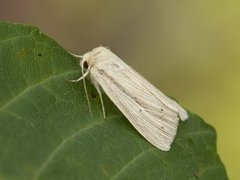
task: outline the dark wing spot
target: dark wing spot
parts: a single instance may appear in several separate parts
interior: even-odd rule
[[[98,71],[100,74],[104,74],[104,70],[102,69],[98,69]]]
[[[117,71],[120,70],[120,66],[118,64],[110,63],[112,64],[108,64],[107,67],[113,71]]]

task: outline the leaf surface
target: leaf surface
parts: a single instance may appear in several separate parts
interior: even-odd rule
[[[185,122],[180,124],[178,132],[170,151],[166,152],[159,150],[146,141],[131,125],[128,121],[108,98],[104,94],[104,100],[107,118],[104,120],[102,116],[100,101],[94,88],[89,81],[87,81],[93,115],[90,116],[82,83],[68,83],[67,80],[79,78],[80,74],[78,59],[73,57],[53,40],[40,32],[37,28],[25,25],[0,22],[0,29],[0,179],[23,180],[30,179],[43,180],[54,179],[58,180],[85,179],[184,179],[227,179],[226,171],[216,151],[216,135],[215,130],[196,115],[189,112],[190,118]]]

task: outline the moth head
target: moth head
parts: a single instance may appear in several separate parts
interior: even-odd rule
[[[91,51],[84,54],[81,63],[80,61],[80,66],[81,66],[85,69],[91,68],[95,64],[100,61],[106,60],[106,56],[107,57],[112,54],[107,48],[101,46],[96,48],[95,48]]]
[[[80,66],[86,70],[91,68],[95,63],[96,59],[94,50],[91,51],[84,54],[82,60],[80,62]]]
[[[80,67],[84,70],[85,70],[85,71],[90,69],[90,63],[91,65],[90,58],[90,52],[86,53],[82,56],[82,60],[81,58],[79,65],[80,63]]]

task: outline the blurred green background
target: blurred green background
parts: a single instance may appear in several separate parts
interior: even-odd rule
[[[45,33],[56,40],[61,46],[73,52],[81,54],[99,45],[107,46],[126,62],[143,75],[166,94],[175,98],[184,106],[191,111],[200,115],[217,130],[218,137],[217,141],[218,151],[226,167],[230,179],[239,179],[240,151],[240,145],[238,137],[240,136],[240,122],[238,116],[240,104],[240,17],[240,0],[223,1],[211,0],[194,1],[190,0],[154,0],[150,1],[138,0],[104,0],[100,1],[94,0],[43,0],[39,1],[29,0],[0,0],[0,20],[31,24],[39,27]]]

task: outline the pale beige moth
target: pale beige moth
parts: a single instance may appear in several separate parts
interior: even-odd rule
[[[138,73],[125,63],[116,55],[108,49],[104,47],[98,47],[82,56],[73,54],[76,57],[80,58],[80,64],[82,71],[82,77],[75,80],[69,80],[72,82],[84,81],[84,87],[86,92],[85,77],[89,74],[92,82],[96,88],[99,94],[104,118],[105,118],[105,111],[101,91],[103,90],[112,101],[140,134],[153,145],[161,150],[168,151],[176,135],[180,118],[183,121],[187,119],[188,115],[185,109],[181,107],[178,103],[166,96]],[[87,94],[87,99],[89,104],[89,99]]]

